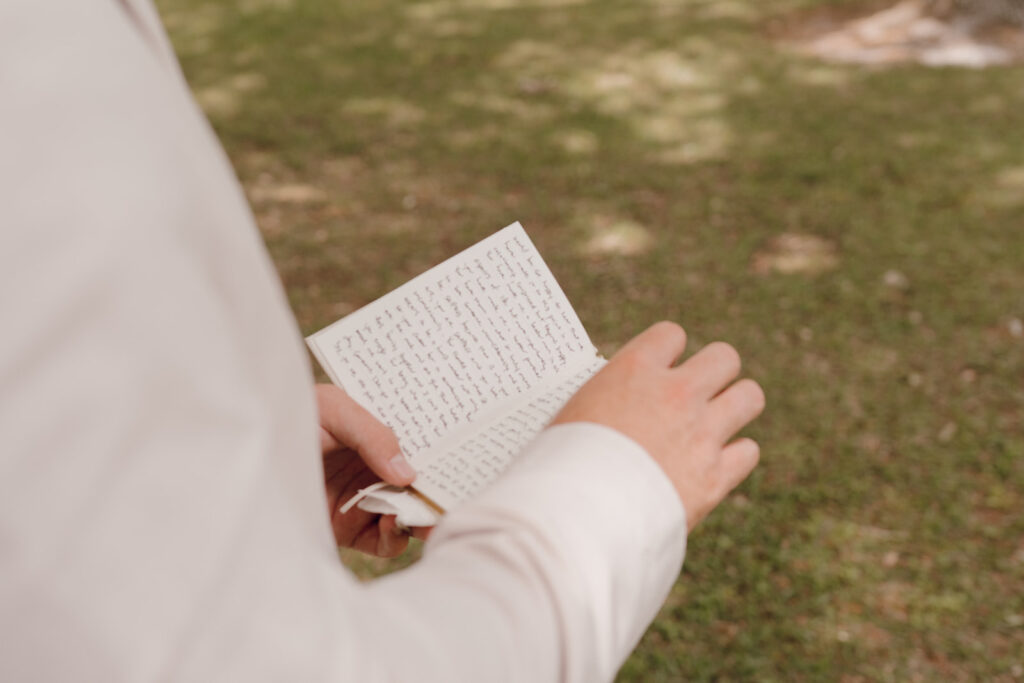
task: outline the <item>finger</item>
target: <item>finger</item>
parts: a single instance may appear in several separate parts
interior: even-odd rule
[[[341,547],[357,547],[360,537],[368,529],[375,528],[377,521],[373,513],[368,513],[358,508],[354,508],[344,515],[336,512],[331,519],[332,529],[337,545]]]
[[[369,468],[386,482],[400,486],[408,485],[414,481],[416,474],[402,453],[397,439],[392,431],[361,406],[344,391],[332,385],[317,385],[317,396],[321,427],[321,442],[325,452],[342,445],[355,449]]]
[[[741,366],[739,354],[732,346],[723,342],[713,342],[702,349],[677,368],[676,372],[694,394],[709,399],[717,394],[738,376]]]
[[[365,554],[379,556],[378,552],[380,544],[379,537],[379,529],[375,523],[361,530],[347,547],[354,549]]]
[[[348,546],[363,553],[380,557],[394,557],[400,554],[405,548],[408,540],[403,535],[396,537],[393,532],[389,533],[382,532],[379,519],[363,528],[359,532]]]
[[[662,321],[655,324],[629,341],[616,355],[637,355],[664,367],[671,367],[686,348],[686,334],[682,327],[675,323],[667,321]]]
[[[408,537],[406,533],[397,527],[395,515],[386,515],[381,517],[377,525],[378,539],[376,554],[381,557],[394,557],[400,554],[406,547],[408,543]]]
[[[754,381],[750,379],[742,379],[729,387],[711,400],[710,404],[711,418],[718,435],[723,443],[734,435],[750,422],[763,412],[765,405],[765,396],[761,387]]]
[[[720,474],[721,490],[719,495],[723,498],[740,484],[751,472],[759,461],[760,453],[759,445],[750,438],[741,438],[727,445],[722,451],[718,466]]]
[[[422,540],[427,540],[435,527],[411,527],[411,533],[412,537]]]

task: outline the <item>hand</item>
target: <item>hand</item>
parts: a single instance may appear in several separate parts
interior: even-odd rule
[[[673,483],[686,511],[689,530],[693,529],[726,495],[747,477],[759,460],[759,445],[747,437],[729,442],[736,433],[761,413],[766,401],[761,387],[749,378],[733,383],[740,371],[740,355],[730,346],[721,342],[711,343],[678,367],[672,367],[687,345],[685,331],[674,323],[664,322],[654,325],[624,346],[567,404],[556,417],[552,424],[582,421],[602,424],[624,433],[645,448]]]
[[[410,532],[399,528],[393,515],[384,516],[366,512],[356,507],[341,515],[339,508],[360,489],[381,480],[400,487],[412,484],[416,474],[402,454],[396,437],[388,427],[380,422],[342,390],[334,385],[316,385],[316,391],[320,422],[320,434],[329,514],[336,541],[340,545],[383,557],[394,557],[406,549]],[[411,530],[413,536],[424,539],[429,532],[428,527]]]

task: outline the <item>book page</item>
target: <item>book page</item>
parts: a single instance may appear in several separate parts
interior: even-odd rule
[[[597,353],[565,295],[518,222],[498,232],[307,339],[309,345],[331,378],[379,419],[393,429],[414,467],[418,469],[417,458],[446,436],[549,379],[580,358],[592,359]]]
[[[591,356],[556,377],[536,387],[503,412],[467,429],[454,434],[425,455],[417,465],[418,476],[414,487],[446,511],[498,477],[512,462],[520,452],[548,423],[585,382],[607,362],[603,358]]]

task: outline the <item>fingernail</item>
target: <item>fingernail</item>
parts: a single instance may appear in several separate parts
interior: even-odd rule
[[[403,454],[398,453],[388,462],[392,470],[398,477],[415,479],[416,475],[415,471],[405,458]]]

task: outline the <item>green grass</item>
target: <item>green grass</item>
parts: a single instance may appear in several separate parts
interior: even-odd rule
[[[650,322],[671,317],[689,329],[692,349],[717,338],[733,342],[767,392],[770,407],[750,433],[763,444],[763,465],[690,539],[689,557],[672,596],[620,676],[622,681],[1013,680],[1024,675],[1024,339],[1010,333],[1011,320],[1024,318],[1024,68],[978,71],[839,67],[792,56],[771,41],[766,26],[773,16],[818,4],[810,1],[544,2],[362,0],[224,3],[162,0],[160,6],[191,82],[244,181],[303,330],[312,332],[515,219],[524,222],[599,346],[610,352]],[[783,273],[772,267],[784,234],[818,237],[809,272]],[[361,573],[379,573],[398,565],[348,557]],[[636,240],[598,243],[616,233]]]

